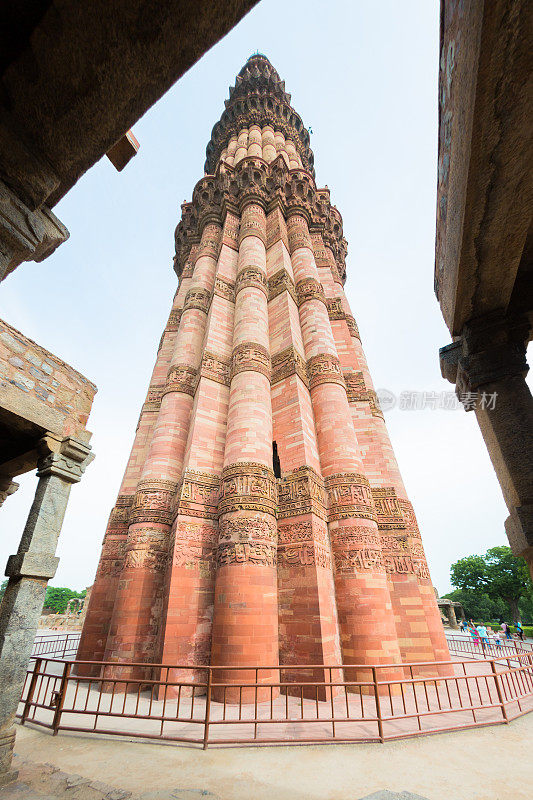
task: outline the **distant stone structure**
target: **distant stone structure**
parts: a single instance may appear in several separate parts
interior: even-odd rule
[[[176,233],[175,268],[180,282],[165,329],[118,499],[110,518],[77,657],[121,662],[116,675],[144,675],[148,670],[124,667],[124,662],[231,665],[300,664],[376,664],[449,659],[449,654],[413,508],[401,478],[361,344],[361,338],[344,292],[346,246],[340,212],[331,204],[329,189],[316,187],[309,131],[292,107],[283,82],[265,55],[253,55],[241,69],[207,147],[206,174],[194,188],[192,203],[185,203]],[[223,673],[228,682],[239,680],[238,671]]]
[[[463,606],[460,602],[454,601],[447,598],[440,598],[436,589],[435,592],[438,607],[443,617],[443,618],[452,629],[458,629],[459,625],[458,622],[465,621],[466,617]]]
[[[440,349],[442,376],[453,382],[466,410],[475,413],[509,511],[506,530],[513,552],[527,559],[533,577],[533,398],[524,378],[528,371],[526,348],[533,335],[533,113],[533,58],[531,44],[532,6],[528,0],[500,0],[493,2],[442,0],[441,5],[441,39],[439,93],[439,152],[435,279],[435,292],[454,343]]]
[[[92,586],[86,590],[86,596],[82,598],[72,598],[68,603],[65,612],[60,614],[42,614],[39,619],[38,627],[42,629],[61,630],[81,630],[83,626],[92,589]]]
[[[16,553],[9,558],[6,569],[9,580],[0,608],[0,785],[12,781],[11,756],[15,736],[13,724],[49,579],[54,576],[59,559],[54,555],[72,485],[80,481],[86,466],[94,459],[89,442],[91,435],[86,426],[96,387],[81,374],[0,319],[0,505],[19,488],[14,477],[37,468],[38,481],[34,501]]]

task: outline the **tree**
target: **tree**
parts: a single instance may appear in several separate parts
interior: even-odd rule
[[[487,611],[486,602],[482,598],[495,602],[503,600],[507,603],[512,618],[515,622],[519,617],[519,602],[533,596],[533,588],[526,563],[521,557],[515,557],[508,546],[491,547],[484,555],[472,555],[461,559],[451,565],[451,581],[453,585],[466,594],[466,602],[469,608],[482,603]],[[478,613],[471,616],[483,617],[483,614]]]
[[[44,609],[45,609],[54,613],[64,613],[70,599],[84,597],[86,592],[77,592],[68,588],[62,587],[55,587],[47,586],[44,604]]]
[[[520,617],[523,622],[533,623],[533,593],[530,595],[522,598],[519,602]]]
[[[451,579],[452,585],[460,589],[481,594],[487,591],[489,581],[487,571],[487,566],[483,556],[474,555],[463,558],[451,565]]]
[[[462,603],[467,619],[488,621],[493,620],[497,620],[507,615],[507,607],[505,601],[501,599],[494,600],[490,598],[488,593],[462,589],[457,589],[444,595],[443,598]]]
[[[1,602],[6,590],[8,582],[8,579],[5,579],[0,585],[0,602]]]
[[[530,595],[533,589],[527,565],[523,558],[514,556],[510,548],[505,546],[500,546],[489,549],[486,554],[487,570],[490,589],[489,593],[491,597],[501,597],[508,603],[513,621],[517,621],[519,617],[519,602],[522,597]]]

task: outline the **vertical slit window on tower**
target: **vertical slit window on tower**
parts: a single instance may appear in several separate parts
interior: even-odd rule
[[[273,448],[272,446],[273,454],[273,470],[276,478],[281,478],[281,470],[280,461],[278,453],[277,445],[276,441],[273,441]]]

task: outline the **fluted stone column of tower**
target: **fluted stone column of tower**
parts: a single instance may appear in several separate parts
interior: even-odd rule
[[[200,241],[190,285],[185,297],[180,323],[157,417],[131,511],[124,563],[116,595],[104,660],[117,661],[152,662],[160,660],[158,649],[163,599],[164,577],[175,498],[181,477],[199,368],[201,361],[207,315],[215,281],[215,274],[221,236],[221,224],[206,215],[199,222]],[[117,667],[116,677],[123,675],[123,670]]]
[[[286,221],[281,207],[277,202],[269,213],[267,225],[267,263],[269,279],[269,321],[272,362],[271,390],[273,419],[273,435],[283,476],[278,482],[278,591],[280,654],[285,664],[336,664],[341,662],[341,655],[330,543],[327,522],[327,494],[322,474],[298,306],[298,298],[290,255]],[[301,670],[294,673],[294,679],[318,681],[325,671],[310,669],[306,674]],[[283,677],[290,680],[291,672],[284,669]]]
[[[343,371],[354,427],[360,448],[364,471],[372,489],[383,554],[383,563],[387,573],[401,654],[404,661],[448,660],[449,655],[440,615],[435,596],[413,507],[408,498],[373,385],[357,326],[354,319],[336,266],[334,253],[327,243],[332,237],[327,225],[324,231],[313,234],[313,246],[321,283],[324,288],[334,338]]]
[[[284,682],[303,678],[291,665],[317,665],[307,671],[308,680],[328,680],[328,671],[319,665],[396,665],[402,660],[430,661],[449,657],[415,518],[405,490],[376,397],[356,326],[344,293],[346,244],[339,212],[331,204],[329,190],[316,188],[309,135],[275,69],[263,55],[254,55],[242,68],[208,145],[205,175],[198,183],[176,229],[175,267],[179,282],[117,503],[111,515],[78,656],[117,662],[114,677],[148,677],[149,668],[128,668],[127,662],[175,664],[168,677],[203,681],[202,665],[216,665],[216,681],[227,684],[226,702],[238,700],[238,682],[253,677],[247,666],[260,666],[258,698],[268,698],[279,678],[275,665],[282,664]]]
[[[277,551],[277,528],[276,524],[277,494],[272,462],[272,423],[266,263],[266,217],[264,209],[252,194],[245,198],[240,225],[232,357],[232,372],[219,513],[218,566],[215,588],[212,641],[212,664],[235,667],[253,664],[276,665],[279,659],[276,555]],[[215,672],[216,682],[233,683],[244,680],[254,681],[254,672],[229,670]],[[276,674],[262,669],[257,678],[260,683],[276,679]],[[226,700],[230,702],[239,700],[239,689],[232,693],[226,691]],[[258,694],[259,699],[270,697],[269,690]],[[253,700],[256,693],[252,690],[243,700]]]
[[[110,624],[120,578],[123,570],[128,536],[128,525],[136,490],[147,455],[159,409],[178,329],[182,305],[190,280],[184,278],[175,295],[168,321],[163,331],[145,401],[142,407],[132,448],[115,506],[111,511],[104,539],[94,585],[88,607],[77,657],[82,660],[103,660],[106,650]],[[78,673],[93,674],[99,670],[78,667]],[[190,258],[194,258],[195,248],[191,248]]]
[[[400,659],[399,649],[387,578],[381,558],[381,548],[370,484],[363,472],[361,455],[350,414],[346,389],[327,311],[324,290],[320,282],[312,248],[307,217],[299,203],[289,208],[288,235],[297,295],[321,468],[328,496],[328,515],[330,540],[335,562],[335,583],[339,631],[344,664],[369,664],[369,654],[373,663],[397,663]],[[354,581],[353,553],[370,547],[374,555]]]
[[[201,349],[201,361],[195,393],[181,480],[176,502],[177,511],[171,533],[158,648],[162,661],[169,664],[194,663],[209,663],[211,646],[211,630],[218,532],[218,505],[220,478],[224,462],[224,449],[228,414],[237,255],[238,216],[228,211],[225,216],[206,328]],[[191,678],[178,671],[171,671],[169,679]],[[172,696],[174,690],[168,689],[167,697]]]

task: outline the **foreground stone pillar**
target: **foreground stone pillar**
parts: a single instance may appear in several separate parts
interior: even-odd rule
[[[475,410],[477,420],[500,484],[510,515],[505,524],[511,548],[516,555],[522,555],[528,563],[533,577],[533,398],[524,378],[527,374],[526,349],[531,327],[525,318],[506,318],[499,314],[490,314],[466,325],[460,341],[440,349],[441,371],[444,377],[456,384],[456,391],[466,410]]]
[[[88,446],[72,438],[62,439],[50,434],[42,439],[39,446],[43,455],[38,464],[38,483],[35,496],[17,553],[9,558],[6,571],[9,581],[0,608],[0,785],[14,779],[17,775],[10,770],[11,756],[15,735],[13,723],[22,690],[48,582],[55,574],[59,560],[55,555],[57,541],[61,528],[72,484],[78,482],[86,467],[94,458]]]

